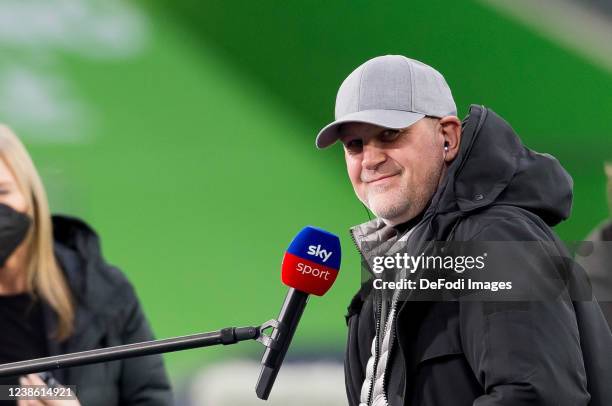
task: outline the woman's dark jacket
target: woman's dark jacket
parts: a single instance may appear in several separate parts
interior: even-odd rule
[[[583,292],[570,299],[519,301],[407,301],[399,307],[395,328],[398,345],[392,347],[384,386],[391,406],[433,406],[607,406],[612,405],[612,336],[599,307],[590,294]],[[569,216],[572,198],[572,180],[554,157],[534,152],[524,147],[510,126],[492,111],[480,106],[471,106],[469,116],[464,122],[459,154],[449,169],[445,182],[439,187],[421,221],[414,229],[408,241],[550,241],[560,257],[572,258],[550,228]],[[352,301],[347,313],[348,335],[345,362],[346,388],[350,406],[357,405],[376,328],[377,291],[367,281]],[[549,283],[539,266],[529,261],[529,252],[511,251],[509,256],[513,264],[514,276],[537,287]],[[352,234],[363,255],[363,242],[373,238],[388,239],[388,228],[379,219],[351,229]],[[573,283],[576,277],[571,273],[558,280]]]
[[[102,256],[98,236],[90,227],[80,220],[64,216],[53,216],[55,253],[73,294],[76,308],[74,334],[61,344],[49,337],[48,344],[49,356],[150,340],[154,337],[133,288],[121,271],[105,262]],[[173,404],[171,390],[162,359],[159,355],[141,357],[52,371],[55,378],[64,385],[76,385],[77,396],[83,406],[110,406],[115,405],[164,406]],[[43,304],[43,311],[46,331],[50,333],[55,331],[57,320],[55,314],[49,306]]]

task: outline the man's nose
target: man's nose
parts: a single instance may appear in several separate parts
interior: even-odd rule
[[[379,166],[386,160],[386,156],[382,150],[375,145],[368,143],[363,146],[363,153],[362,168],[370,170],[375,170]]]

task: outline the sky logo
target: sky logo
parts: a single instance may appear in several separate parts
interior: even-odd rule
[[[317,257],[320,257],[324,263],[329,259],[332,254],[332,250],[328,251],[322,248],[321,244],[317,244],[319,245],[310,245],[308,248],[307,254]]]

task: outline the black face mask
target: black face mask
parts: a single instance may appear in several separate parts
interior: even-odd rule
[[[0,267],[3,267],[6,261],[13,253],[17,247],[21,244],[28,232],[31,222],[30,217],[25,214],[16,211],[12,208],[4,204],[0,203]]]

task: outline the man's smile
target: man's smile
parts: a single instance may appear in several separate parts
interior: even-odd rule
[[[380,176],[371,180],[367,180],[363,183],[372,184],[378,184],[383,183],[389,181],[396,176],[400,174],[398,173],[394,173],[396,174],[387,174],[389,175]]]

